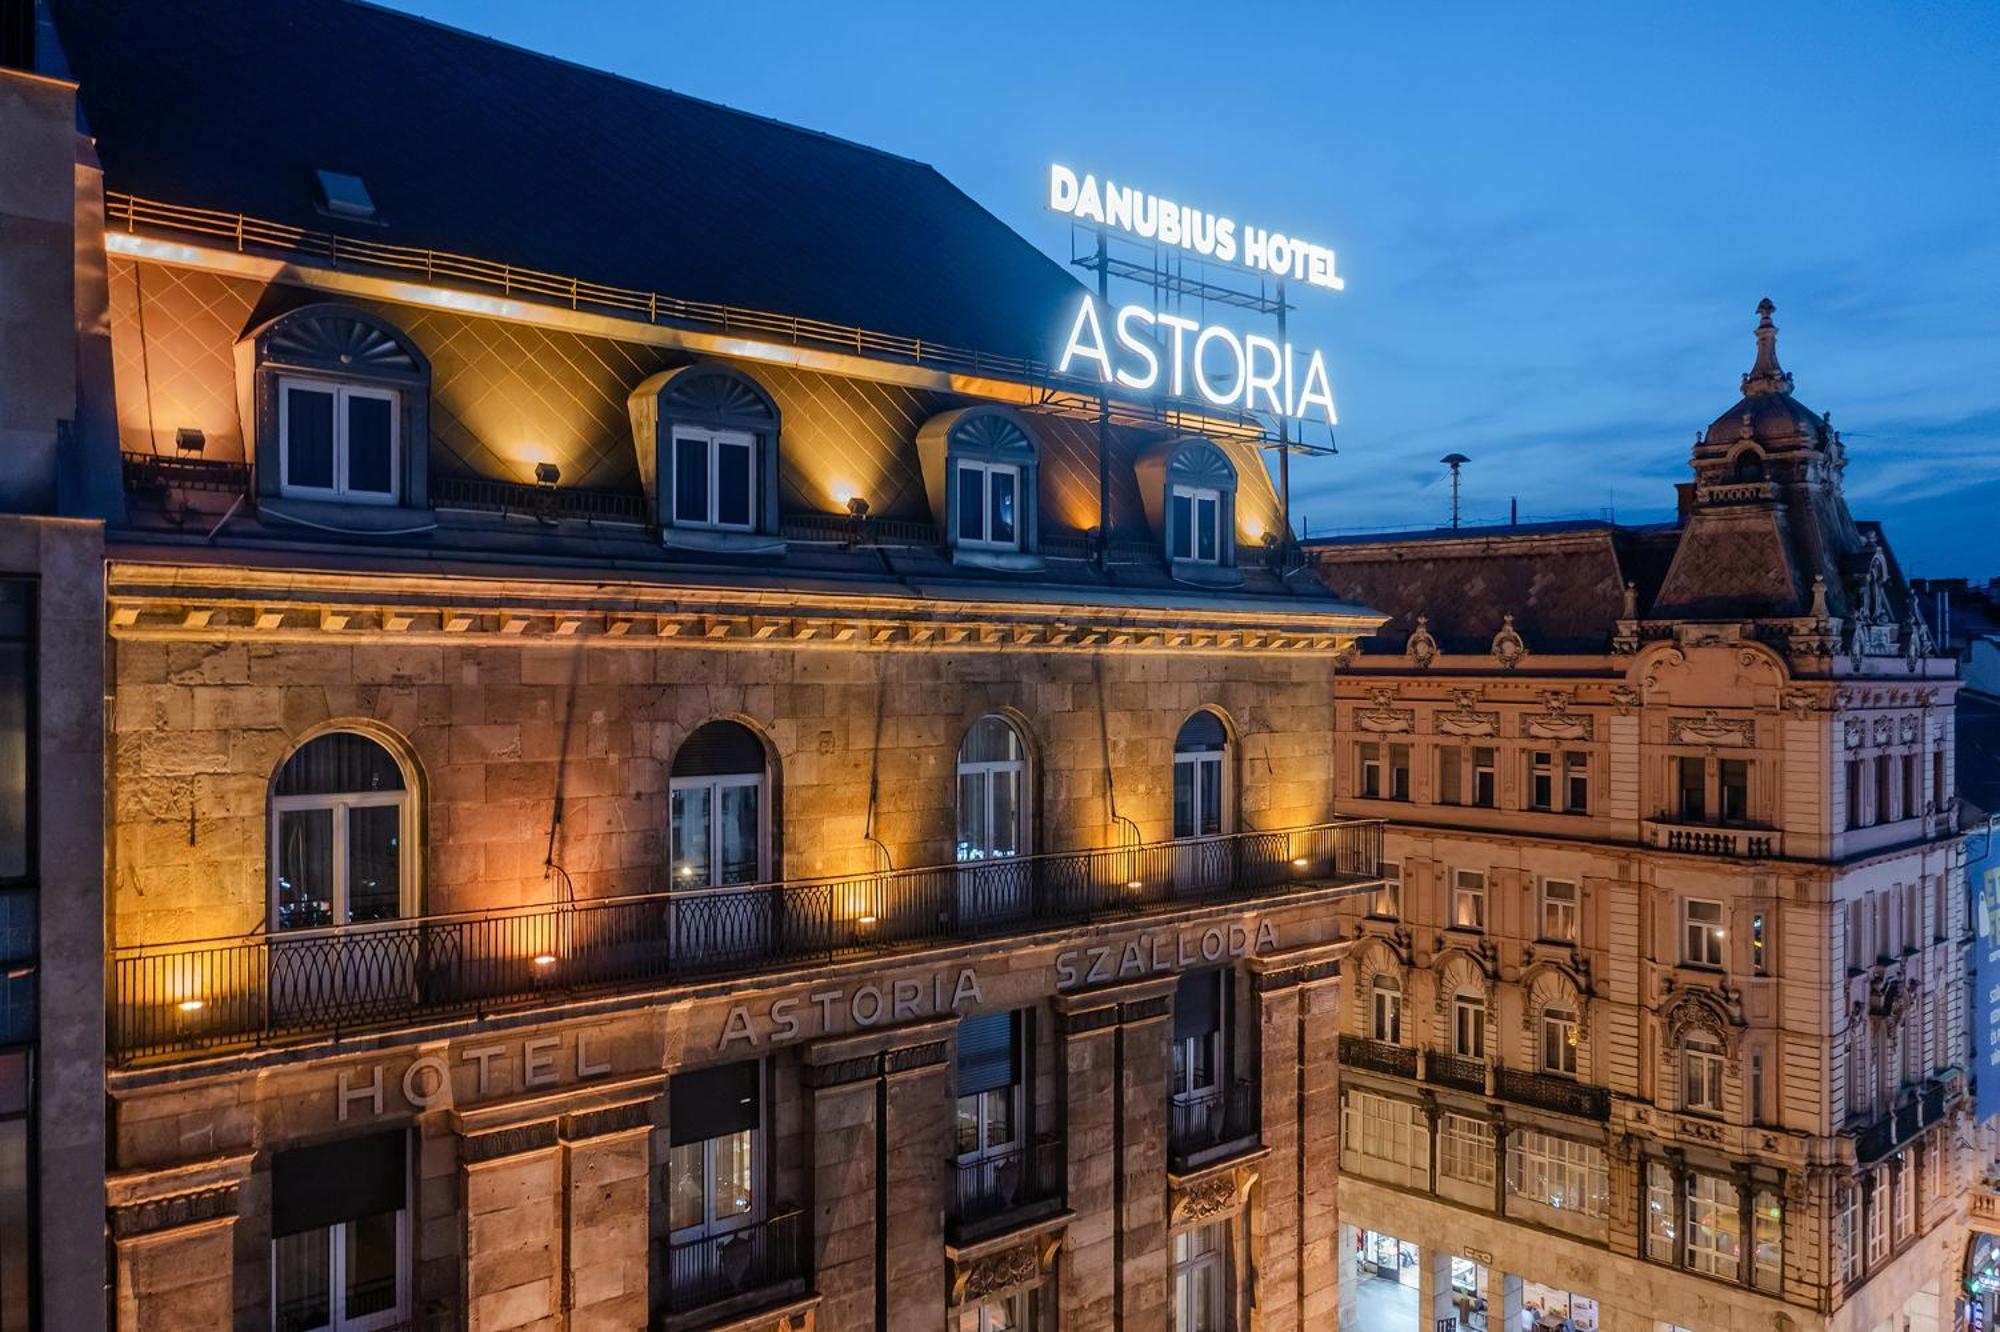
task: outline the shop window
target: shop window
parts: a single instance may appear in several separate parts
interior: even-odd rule
[[[1378,918],[1397,919],[1401,913],[1402,866],[1398,862],[1382,861],[1378,867],[1382,882],[1370,899],[1370,914]]]
[[[1231,819],[1226,794],[1228,733],[1218,715],[1205,709],[1192,714],[1182,725],[1176,737],[1173,760],[1173,835],[1176,839],[1219,835],[1230,831]]]
[[[956,1202],[960,1218],[1008,1204],[1023,1182],[1025,1128],[1023,1013],[1004,1012],[963,1018],[958,1025],[956,1072]]]
[[[410,1312],[410,1241],[408,1223],[408,1149],[406,1132],[394,1130],[365,1137],[275,1153],[271,1168],[271,1229],[274,1326],[281,1332],[309,1332],[372,1329],[396,1323]]]
[[[1723,1108],[1723,1081],[1726,1060],[1721,1045],[1713,1039],[1699,1035],[1690,1035],[1684,1041],[1681,1052],[1683,1109],[1699,1113],[1720,1113]]]
[[[1578,890],[1575,882],[1549,879],[1542,881],[1540,935],[1543,940],[1575,943],[1578,938]]]
[[[1725,906],[1718,900],[1686,899],[1683,903],[1683,936],[1682,961],[1686,965],[1719,968],[1725,964],[1723,919]]]
[[[676,752],[669,779],[670,861],[676,888],[705,888],[766,882],[770,872],[769,774],[763,742],[745,726],[732,721],[713,721],[695,729]]]
[[[1229,1228],[1227,1221],[1198,1227],[1176,1234],[1173,1239],[1173,1271],[1175,1310],[1175,1332],[1224,1332],[1229,1325],[1227,1291]]]
[[[1453,873],[1451,927],[1459,929],[1482,932],[1486,927],[1486,875],[1482,872],[1456,869]]]
[[[355,504],[421,507],[427,504],[430,369],[426,358],[402,332],[370,312],[325,302],[290,311],[264,325],[251,336],[252,455],[260,496]]]
[[[1553,1006],[1543,1010],[1541,1025],[1542,1071],[1573,1078],[1577,1072],[1577,1055],[1579,1040],[1579,1027],[1576,1011],[1570,1008]]]
[[[1452,1053],[1459,1058],[1483,1062],[1486,1056],[1486,1009],[1483,995],[1460,993],[1452,997]]]
[[[1370,1029],[1372,1039],[1391,1044],[1402,1044],[1403,1004],[1402,988],[1397,978],[1379,974],[1372,981],[1370,987],[1371,1014]]]
[[[1494,1137],[1491,1127],[1483,1120],[1448,1111],[1440,1113],[1437,1132],[1438,1170],[1441,1177],[1476,1186],[1491,1187],[1495,1177]]]
[[[678,1292],[732,1289],[739,1283],[726,1266],[734,1251],[727,1238],[760,1222],[764,1216],[762,1107],[764,1098],[761,1061],[749,1060],[672,1075],[669,1081],[669,1155],[665,1184],[672,1251],[669,1279]]]
[[[404,916],[413,887],[406,851],[412,822],[410,796],[402,767],[383,745],[364,735],[338,730],[318,736],[296,750],[279,769],[270,799],[271,921],[276,931],[366,924]]]

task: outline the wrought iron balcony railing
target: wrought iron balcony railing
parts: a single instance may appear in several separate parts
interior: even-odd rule
[[[808,1249],[804,1213],[797,1209],[763,1221],[750,1223],[703,1237],[663,1245],[669,1313],[686,1313],[806,1281]]]
[[[1343,1033],[1338,1043],[1341,1066],[1493,1097],[1497,1099],[1602,1122],[1610,1118],[1609,1090],[1553,1074],[1512,1069],[1436,1052],[1426,1053],[1420,1062],[1415,1048]]]
[[[1259,1087],[1254,1080],[1240,1079],[1211,1096],[1176,1097],[1170,1102],[1169,1155],[1171,1168],[1179,1174],[1239,1154],[1239,1149],[1254,1145],[1260,1136]]]
[[[1021,1216],[1045,1206],[1052,1210],[1060,1205],[1065,1195],[1066,1147],[1060,1139],[1043,1138],[971,1160],[954,1159],[948,1163],[953,1182],[950,1222],[952,1236],[958,1239],[992,1229],[1010,1217]]]
[[[1946,1113],[1950,1084],[1945,1081],[1936,1081],[1926,1085],[1916,1096],[1868,1125],[1856,1136],[1856,1156],[1859,1163],[1870,1164],[1887,1156],[1942,1119]]]
[[[1366,891],[1379,874],[1380,821],[1358,820],[1281,830],[760,885],[663,893],[391,921],[368,925],[118,948],[112,960],[109,1046],[115,1060],[326,1034],[535,1003],[559,995],[716,978],[926,945],[941,945],[1086,922],[1146,915],[1188,906],[1258,899],[1331,883]]]

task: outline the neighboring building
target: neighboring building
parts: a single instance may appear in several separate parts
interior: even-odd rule
[[[1388,817],[1385,890],[1370,904],[1349,903],[1355,930],[1343,1017],[1342,1267],[1407,1272],[1419,1295],[1406,1327],[1475,1311],[1492,1332],[1515,1332],[1524,1302],[1607,1332],[1744,1332],[1774,1328],[1899,1332],[1952,1328],[1966,1239],[1967,904],[1954,800],[1954,661],[1936,649],[1881,530],[1848,514],[1841,438],[1793,397],[1766,302],[1742,396],[1699,438],[1676,522],[1643,528],[1584,522],[1316,542],[1312,553],[1329,588],[1393,616],[1336,681],[1341,807]],[[1381,1291],[1345,1280],[1364,1301]]]
[[[1965,579],[1918,579],[1911,582],[1920,605],[1942,646],[1960,654],[1961,689],[1958,697],[1956,751],[1962,819],[1967,826],[1989,817],[2000,816],[2000,578],[1979,586]]]
[[[0,267],[47,355],[0,371],[21,449],[96,483],[97,526],[5,519],[0,553],[41,580],[43,886],[67,891],[63,1036],[108,1030],[108,1049],[63,1052],[91,1095],[41,1082],[41,1197],[73,1220],[37,1231],[44,1275],[91,1268],[109,1247],[111,1291],[79,1276],[44,1328],[320,1328],[1309,1329],[1334,1317],[1336,1045],[1338,897],[1374,890],[1382,825],[1333,810],[1334,662],[1382,617],[1334,598],[1288,553],[1249,540],[1282,524],[1254,423],[1084,396],[1042,368],[1079,286],[925,166],[342,0],[56,0],[38,25],[4,5],[24,71],[0,75],[1,201],[41,230],[0,229]],[[21,625],[0,585],[0,761],[17,749]],[[107,855],[99,855],[96,756],[102,707]],[[47,373],[48,400],[16,412],[18,381]],[[56,921],[44,921],[42,993],[55,984]],[[77,1156],[97,1125],[108,1084],[109,1146]],[[48,485],[9,493],[15,508],[49,508]]]

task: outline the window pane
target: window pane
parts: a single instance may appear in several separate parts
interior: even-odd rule
[[[981,1142],[981,1132],[979,1114],[983,1094],[974,1094],[957,1098],[956,1152],[963,1157],[979,1150]]]
[[[1182,760],[1174,763],[1173,812],[1173,836],[1177,838],[1195,836],[1195,798],[1196,766],[1194,761]]]
[[[334,483],[334,396],[330,391],[291,386],[286,389],[285,418],[286,484],[295,487],[332,488]]]
[[[715,881],[719,884],[754,883],[760,878],[760,843],[759,788],[754,785],[732,785],[720,788],[718,795],[720,806],[719,834],[721,839],[719,872]]]
[[[702,1225],[706,1219],[704,1200],[705,1194],[706,1158],[704,1141],[672,1146],[669,1164],[669,1190],[670,1228],[677,1232]]]
[[[346,401],[348,426],[347,449],[347,487],[350,491],[385,495],[394,493],[392,436],[394,403],[390,399],[361,395],[349,395]]]
[[[1214,498],[1204,497],[1198,500],[1196,506],[1196,520],[1197,558],[1203,561],[1213,561],[1217,559],[1218,529],[1218,503]]]
[[[1198,764],[1200,795],[1199,807],[1200,819],[1198,831],[1203,836],[1219,835],[1221,831],[1221,763],[1219,758],[1210,758]]]
[[[675,789],[670,796],[671,850],[672,873],[675,884],[685,886],[708,886],[710,882],[710,787],[698,786]]]
[[[958,470],[958,536],[961,541],[983,541],[987,535],[984,520],[985,508],[985,473],[977,467],[961,466]]]
[[[989,850],[995,855],[1010,856],[1019,854],[1020,794],[1020,771],[1016,770],[1001,770],[992,774],[992,807]]]
[[[988,774],[984,772],[961,773],[959,777],[958,815],[958,860],[971,860],[983,858],[989,849],[987,786]]]
[[[382,1212],[345,1224],[345,1316],[350,1319],[391,1310],[396,1307],[398,1278],[397,1212]]]
[[[1004,544],[1013,544],[1016,539],[1015,509],[1016,505],[1016,475],[1010,471],[996,470],[990,474],[990,520],[988,530],[989,540]]]
[[[984,1145],[989,1148],[1004,1146],[1013,1143],[1016,1139],[1013,1087],[988,1091],[983,1094],[985,1105],[987,1131]]]
[[[718,1221],[749,1215],[753,1207],[752,1186],[752,1130],[742,1130],[712,1141],[714,1164],[713,1205],[714,1216]]]
[[[1169,527],[1172,533],[1171,556],[1178,559],[1188,558],[1192,550],[1193,507],[1191,497],[1181,493],[1171,495]]]
[[[275,925],[279,930],[333,925],[333,810],[325,808],[282,811],[278,820],[278,876]]]
[[[278,1332],[305,1332],[326,1326],[331,1320],[329,1229],[321,1227],[281,1238],[273,1241],[273,1260],[275,1271],[275,1322]]]
[[[675,441],[674,518],[678,521],[700,523],[709,522],[709,445],[705,438],[677,437]]]
[[[745,527],[752,526],[752,449],[747,443],[719,442],[717,448],[717,523]]]
[[[348,814],[348,920],[353,923],[392,919],[399,915],[400,899],[399,853],[401,810],[397,805],[349,807]]]

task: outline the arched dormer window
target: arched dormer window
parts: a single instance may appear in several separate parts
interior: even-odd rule
[[[1233,830],[1229,795],[1228,732],[1220,716],[1205,708],[1192,714],[1182,725],[1176,737],[1173,761],[1173,835],[1175,839],[1223,835]]]
[[[249,337],[252,454],[257,494],[263,499],[416,508],[427,506],[430,364],[402,331],[372,313],[344,305],[321,303],[299,307],[264,324]]]
[[[675,888],[701,888],[760,883],[769,879],[771,866],[770,835],[771,826],[769,761],[762,741],[746,725],[722,719],[697,727],[678,748],[670,770],[669,799],[671,876]]]
[[[1136,467],[1147,512],[1173,574],[1188,581],[1230,585],[1240,582],[1236,566],[1235,516],[1238,479],[1235,466],[1216,444],[1200,437],[1186,437],[1158,444],[1141,455]]]
[[[1732,481],[1739,484],[1761,482],[1767,478],[1764,457],[1757,448],[1744,448],[1732,460]]]
[[[1039,448],[1025,421],[1013,412],[998,407],[978,406],[949,411],[929,420],[918,433],[919,456],[933,515],[955,562],[1015,569],[1039,569]]]
[[[398,759],[374,738],[350,731],[332,731],[309,740],[286,759],[274,778],[269,804],[271,856],[269,918],[273,932],[358,925],[396,919],[413,913],[415,879],[408,849],[414,839],[410,783]]]
[[[779,408],[766,390],[747,374],[726,365],[702,363],[662,372],[643,380],[628,398],[639,471],[666,545],[736,552],[773,552],[782,548],[779,533]]]

